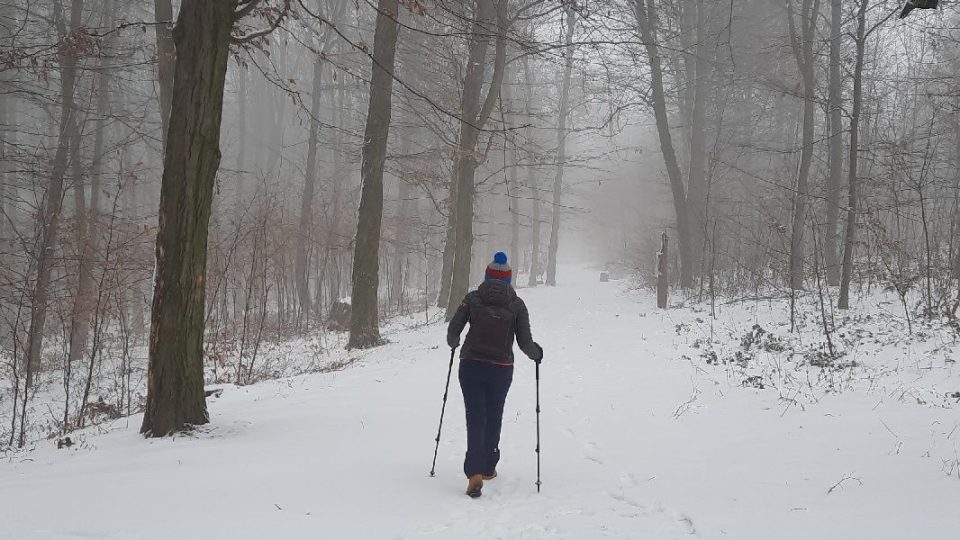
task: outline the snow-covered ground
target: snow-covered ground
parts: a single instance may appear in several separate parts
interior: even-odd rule
[[[623,282],[599,283],[595,271],[570,272],[562,287],[521,291],[531,310],[535,337],[547,351],[541,370],[543,491],[536,494],[534,365],[519,360],[505,414],[500,477],[487,483],[481,500],[466,498],[461,468],[465,439],[462,404],[454,373],[435,479],[428,476],[449,356],[442,324],[394,332],[391,344],[372,351],[342,354],[357,361],[342,371],[298,376],[245,387],[226,387],[220,398],[210,400],[211,423],[190,436],[146,441],[137,436],[138,417],[115,422],[107,434],[75,435],[72,449],[58,451],[50,441],[29,453],[9,454],[0,464],[0,538],[209,539],[213,538],[448,539],[732,538],[956,539],[960,533],[960,415],[953,393],[960,390],[954,333],[922,326],[910,340],[897,328],[895,306],[838,328],[837,344],[846,354],[832,367],[809,366],[823,338],[812,314],[799,334],[789,334],[782,301],[723,306],[714,322],[706,312],[683,308],[660,312],[646,293],[628,291]]]

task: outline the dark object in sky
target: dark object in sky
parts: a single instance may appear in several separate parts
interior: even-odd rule
[[[901,19],[905,18],[909,13],[915,9],[936,9],[938,6],[938,0],[908,0],[908,1],[898,17]]]

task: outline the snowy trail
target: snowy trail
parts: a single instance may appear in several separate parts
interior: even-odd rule
[[[683,312],[657,313],[649,297],[624,291],[620,283],[597,283],[594,272],[568,272],[569,286],[519,291],[530,307],[535,337],[547,350],[541,372],[543,493],[536,494],[534,364],[520,358],[505,413],[500,477],[487,483],[479,501],[464,497],[461,465],[465,442],[462,401],[454,372],[435,478],[428,476],[448,359],[441,325],[391,335],[392,344],[365,354],[348,370],[229,389],[211,404],[212,423],[195,436],[146,441],[137,437],[138,417],[104,435],[89,435],[79,449],[60,451],[47,447],[0,462],[0,539],[65,538],[151,539],[168,538],[492,539],[855,538],[956,538],[960,527],[960,480],[941,473],[939,460],[930,453],[931,433],[957,424],[957,412],[885,401],[872,394],[842,394],[802,411],[785,404],[774,392],[737,387],[717,371],[681,358],[687,339],[674,330]]]

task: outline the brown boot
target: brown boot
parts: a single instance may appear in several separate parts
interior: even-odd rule
[[[469,477],[468,485],[466,490],[466,494],[472,498],[477,498],[481,496],[481,492],[483,485],[483,478],[481,474],[477,474]]]
[[[497,471],[495,470],[489,475],[483,475],[482,478],[484,480],[491,480],[497,477],[498,475]]]

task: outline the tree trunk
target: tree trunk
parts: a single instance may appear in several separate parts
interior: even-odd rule
[[[650,67],[652,101],[660,144],[673,196],[681,263],[680,282],[683,288],[694,287],[695,266],[694,262],[695,244],[692,240],[687,205],[687,196],[670,129],[664,87],[662,62],[657,39],[657,30],[659,22],[654,0],[635,0],[635,16],[640,34],[645,46]]]
[[[341,232],[343,228],[341,216],[342,212],[341,196],[345,174],[344,169],[343,132],[347,127],[347,117],[346,113],[347,103],[345,77],[341,74],[337,79],[337,92],[331,96],[335,110],[339,111],[337,124],[341,129],[336,130],[334,137],[332,193],[326,226],[328,231],[325,258],[323,271],[328,284],[328,294],[330,303],[341,300],[341,277],[340,250]],[[317,317],[321,316],[323,305],[318,301],[315,306]],[[341,42],[338,46],[338,53],[343,53],[343,45]],[[325,270],[328,260],[330,261],[330,271]],[[318,284],[318,296],[321,292],[322,284]]]
[[[88,340],[93,277],[90,262],[91,257],[89,225],[84,179],[82,173],[81,130],[79,117],[71,129],[70,156],[71,177],[74,196],[75,231],[79,257],[76,265],[77,273],[77,284],[71,316],[68,352],[68,362],[71,364],[81,359],[87,346]]]
[[[548,259],[546,285],[551,286],[556,286],[557,260],[557,254],[559,246],[559,231],[561,223],[563,174],[566,156],[567,118],[570,112],[569,97],[573,63],[573,34],[576,24],[576,13],[572,3],[568,3],[565,10],[565,16],[567,20],[565,46],[565,61],[559,107],[559,114],[557,131],[558,141],[556,172],[553,189],[552,225],[548,251]]]
[[[312,306],[309,283],[310,270],[308,266],[308,254],[314,242],[313,234],[314,230],[313,201],[317,177],[317,158],[319,143],[323,67],[324,57],[332,42],[333,31],[328,30],[320,50],[320,56],[314,59],[310,130],[309,132],[307,161],[299,224],[300,240],[296,248],[295,271],[297,294],[300,306],[300,323],[308,326],[315,309],[319,313],[319,294],[322,289],[322,283],[317,282],[318,306]],[[347,2],[340,0],[337,4],[332,20],[339,21]],[[241,118],[241,152],[245,152],[245,123]],[[245,101],[246,87],[245,76],[240,98]],[[323,12],[325,1],[318,0],[318,8]],[[338,150],[334,149],[335,160],[338,160]],[[329,241],[326,252],[329,253]]]
[[[96,97],[97,109],[95,125],[94,146],[90,184],[90,202],[88,208],[84,200],[83,182],[80,176],[79,128],[76,132],[75,150],[72,152],[75,172],[74,185],[77,196],[77,225],[80,253],[77,294],[71,326],[68,360],[71,364],[82,357],[87,348],[93,304],[93,265],[98,249],[100,210],[100,197],[106,129],[105,123],[110,110],[108,82],[110,66],[106,59],[111,55],[115,34],[109,34],[104,41],[105,55],[101,56],[94,80],[94,93]],[[105,0],[102,6],[102,27],[112,28],[114,17],[114,0]]]
[[[407,278],[407,258],[411,242],[409,225],[411,209],[410,192],[410,179],[405,173],[398,178],[398,204],[395,231],[394,251],[395,255],[395,270],[393,274],[393,285],[395,308],[402,314],[404,299],[404,291]],[[411,142],[409,134],[405,133],[402,138],[401,145],[401,156],[409,156],[411,149]]]
[[[246,182],[247,174],[246,157],[248,149],[247,138],[248,138],[247,127],[247,120],[248,112],[247,108],[248,100],[248,73],[246,65],[242,64],[238,64],[239,87],[237,99],[238,103],[238,144],[236,160],[236,172],[237,176],[235,193],[235,197],[239,205],[242,200]]]
[[[204,395],[203,350],[205,286],[208,229],[215,181],[221,157],[219,147],[225,79],[236,0],[184,0],[173,35],[176,48],[175,79],[162,182],[156,252],[157,261],[149,349],[148,393],[141,433],[154,437],[169,435],[186,427],[209,422]]]
[[[960,238],[960,170],[955,170],[953,184],[953,199],[951,205],[951,213],[948,255],[948,262],[950,266],[950,276],[955,282],[958,298],[957,306],[960,306],[960,246],[958,242]],[[955,160],[960,160],[960,113],[955,112],[953,115]]]
[[[398,0],[378,0],[378,12],[374,42],[373,71],[361,163],[362,186],[352,274],[352,303],[350,336],[347,348],[367,348],[381,344],[378,316],[379,254],[383,208],[383,173],[392,109],[392,96],[394,61],[398,31]]]
[[[691,87],[689,151],[689,164],[686,207],[689,221],[689,245],[686,265],[690,266],[690,279],[694,281],[701,272],[704,254],[703,249],[706,230],[708,188],[706,178],[707,113],[710,72],[710,63],[705,56],[706,25],[707,15],[703,0],[697,0],[695,16],[692,9],[684,10],[690,14],[692,28],[687,28],[686,34],[693,32],[693,59],[687,61],[694,69],[688,71],[687,87]]]
[[[486,123],[499,96],[505,64],[507,12],[507,0],[482,0],[477,0],[462,94],[459,144],[457,149],[455,174],[457,189],[455,250],[451,285],[446,314],[448,320],[452,318],[467,291],[472,258],[475,179],[475,173],[480,161],[477,150],[480,131]],[[487,94],[481,107],[481,96],[486,64],[487,51],[492,27],[497,29],[496,49],[493,74]]]
[[[540,262],[539,258],[541,227],[541,206],[535,165],[531,163],[527,168],[527,186],[531,194],[532,213],[531,236],[531,260],[528,281],[528,286],[535,288],[540,270]],[[523,65],[525,76],[525,110],[528,124],[525,130],[525,137],[529,144],[533,144],[534,133],[532,127],[535,123],[535,114],[533,106],[533,89],[534,83],[527,56],[523,56]],[[530,151],[532,156],[533,147]]]
[[[161,124],[162,129],[161,138],[165,149],[167,140],[174,88],[174,80],[176,56],[176,49],[173,36],[173,26],[174,20],[173,9],[171,0],[154,0],[155,8],[155,30],[157,46],[158,80]]]
[[[801,157],[793,200],[793,218],[791,238],[789,282],[791,289],[798,290],[803,287],[804,233],[809,193],[809,177],[814,149],[815,121],[816,102],[815,59],[813,47],[820,0],[802,0],[800,17],[801,33],[797,36],[792,9],[792,2],[788,2],[788,21],[796,62],[802,78],[804,103],[803,108]]]
[[[15,138],[17,130],[12,127],[17,125],[17,102],[14,92],[2,91],[0,95],[0,242],[4,239],[8,233],[14,233],[12,223],[14,206],[13,199],[16,189],[11,156],[16,146]],[[14,4],[7,2],[0,5],[0,48],[13,49],[15,45],[15,38],[17,29]],[[14,80],[14,70],[10,69],[0,70],[0,87],[7,88]],[[0,345],[4,342],[0,334]]]
[[[13,175],[8,172],[10,168],[7,147],[7,139],[9,135],[6,129],[6,125],[13,125],[8,119],[9,112],[7,93],[0,93],[0,242],[3,242],[8,231],[13,232],[10,222],[12,218],[12,206],[10,202],[13,196],[12,191],[12,185]],[[8,82],[6,75],[0,72],[0,87],[5,87]],[[5,15],[0,7],[0,19]],[[4,341],[0,339],[0,345]],[[3,39],[0,43],[7,41]],[[1,339],[4,334],[0,334]]]
[[[829,174],[827,179],[826,202],[826,230],[824,234],[824,245],[827,283],[832,286],[839,284],[840,276],[840,268],[838,258],[838,227],[843,163],[842,146],[843,139],[842,100],[841,52],[842,42],[842,0],[831,0],[831,31],[828,109],[830,130],[829,157]]]
[[[316,58],[313,65],[313,84],[311,110],[311,117],[306,168],[299,223],[299,239],[295,263],[295,269],[300,309],[300,322],[308,329],[312,311],[309,284],[309,270],[307,266],[308,250],[312,243],[313,215],[312,211],[317,171],[317,163],[318,141],[320,126],[320,116],[323,62],[320,58]]]
[[[266,102],[269,106],[265,108],[268,114],[270,126],[267,142],[264,147],[267,153],[266,164],[264,171],[267,175],[274,175],[278,177],[283,165],[282,161],[283,137],[286,126],[284,121],[287,100],[285,95],[277,95],[275,86],[264,77],[260,79],[264,85]],[[274,58],[276,76],[282,81],[288,79],[285,73],[287,62],[287,46],[284,40],[271,41],[271,45],[280,49]]]
[[[61,109],[58,141],[50,180],[43,203],[38,239],[34,255],[37,259],[37,275],[32,296],[31,311],[26,358],[25,390],[21,420],[23,425],[26,406],[26,398],[33,384],[32,377],[41,357],[49,296],[49,288],[62,208],[64,178],[68,164],[71,136],[74,132],[77,114],[74,105],[78,58],[73,50],[64,49],[61,56]],[[83,0],[73,0],[71,6],[69,33],[76,33],[82,22]],[[21,448],[25,442],[25,433],[21,427],[19,444]]]
[[[518,172],[519,152],[515,140],[513,140],[511,146],[506,152],[505,165],[508,169],[507,192],[507,202],[511,220],[511,228],[510,255],[517,262],[513,269],[513,278],[515,283],[519,283],[521,266],[520,262],[520,216],[518,208],[519,195]],[[507,111],[504,115],[505,129],[511,129],[515,127],[513,95],[513,86],[515,82],[514,71],[508,67],[505,76],[506,83],[503,88],[502,102],[503,106]]]
[[[848,174],[848,197],[845,235],[838,305],[838,309],[849,309],[849,288],[852,277],[853,254],[855,249],[857,229],[857,219],[859,199],[858,192],[858,176],[859,126],[862,107],[862,76],[866,43],[866,16],[869,0],[862,0],[858,12],[857,20],[856,59],[855,63],[853,101],[850,125],[849,169]]]
[[[657,304],[659,309],[666,309],[668,302],[669,276],[669,262],[668,239],[666,232],[662,232],[661,237],[661,246],[657,256]]]
[[[445,240],[442,258],[440,280],[441,278],[437,302],[437,306],[445,308],[449,302],[455,251],[456,249],[456,222],[457,182],[455,178],[451,183],[447,206],[447,223],[445,231]],[[457,170],[456,163],[453,170]]]

